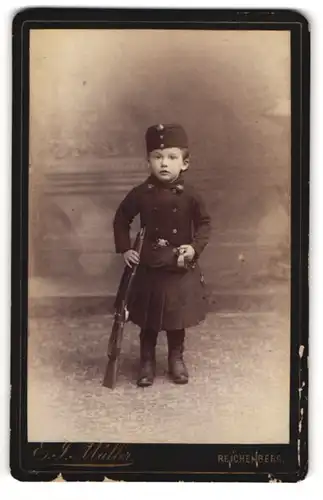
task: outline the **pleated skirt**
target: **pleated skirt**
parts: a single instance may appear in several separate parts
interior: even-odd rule
[[[128,303],[129,317],[130,321],[142,328],[154,329],[156,331],[181,329],[196,325],[205,319],[207,311],[207,302],[204,281],[201,271],[198,265],[191,269],[179,272],[172,271],[161,268],[153,268],[139,265],[135,276]]]

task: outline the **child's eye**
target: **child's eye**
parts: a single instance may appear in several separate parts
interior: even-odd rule
[[[177,156],[175,155],[170,155],[170,159],[173,160],[177,159]]]

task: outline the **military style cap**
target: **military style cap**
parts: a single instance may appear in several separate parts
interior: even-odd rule
[[[156,149],[160,149],[173,147],[184,148],[188,148],[188,139],[185,131],[181,125],[175,124],[158,124],[148,128],[146,134],[146,147],[148,153]]]

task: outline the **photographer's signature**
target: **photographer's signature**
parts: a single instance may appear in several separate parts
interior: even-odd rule
[[[111,467],[114,466],[127,466],[133,463],[130,451],[128,449],[128,445],[124,444],[119,444],[89,443],[82,445],[82,448],[74,443],[64,443],[61,449],[57,451],[52,449],[53,445],[49,443],[42,443],[33,450],[33,457],[38,460],[69,465],[103,465]]]

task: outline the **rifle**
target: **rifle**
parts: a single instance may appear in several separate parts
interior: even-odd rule
[[[132,267],[126,266],[124,269],[117,294],[116,307],[113,324],[108,346],[108,361],[103,382],[103,386],[111,389],[115,388],[117,378],[119,361],[123,336],[124,327],[129,315],[127,308],[127,304],[132,283],[136,273],[137,265],[132,264]],[[139,254],[140,257],[145,234],[145,228],[142,228],[136,237],[133,247]]]

